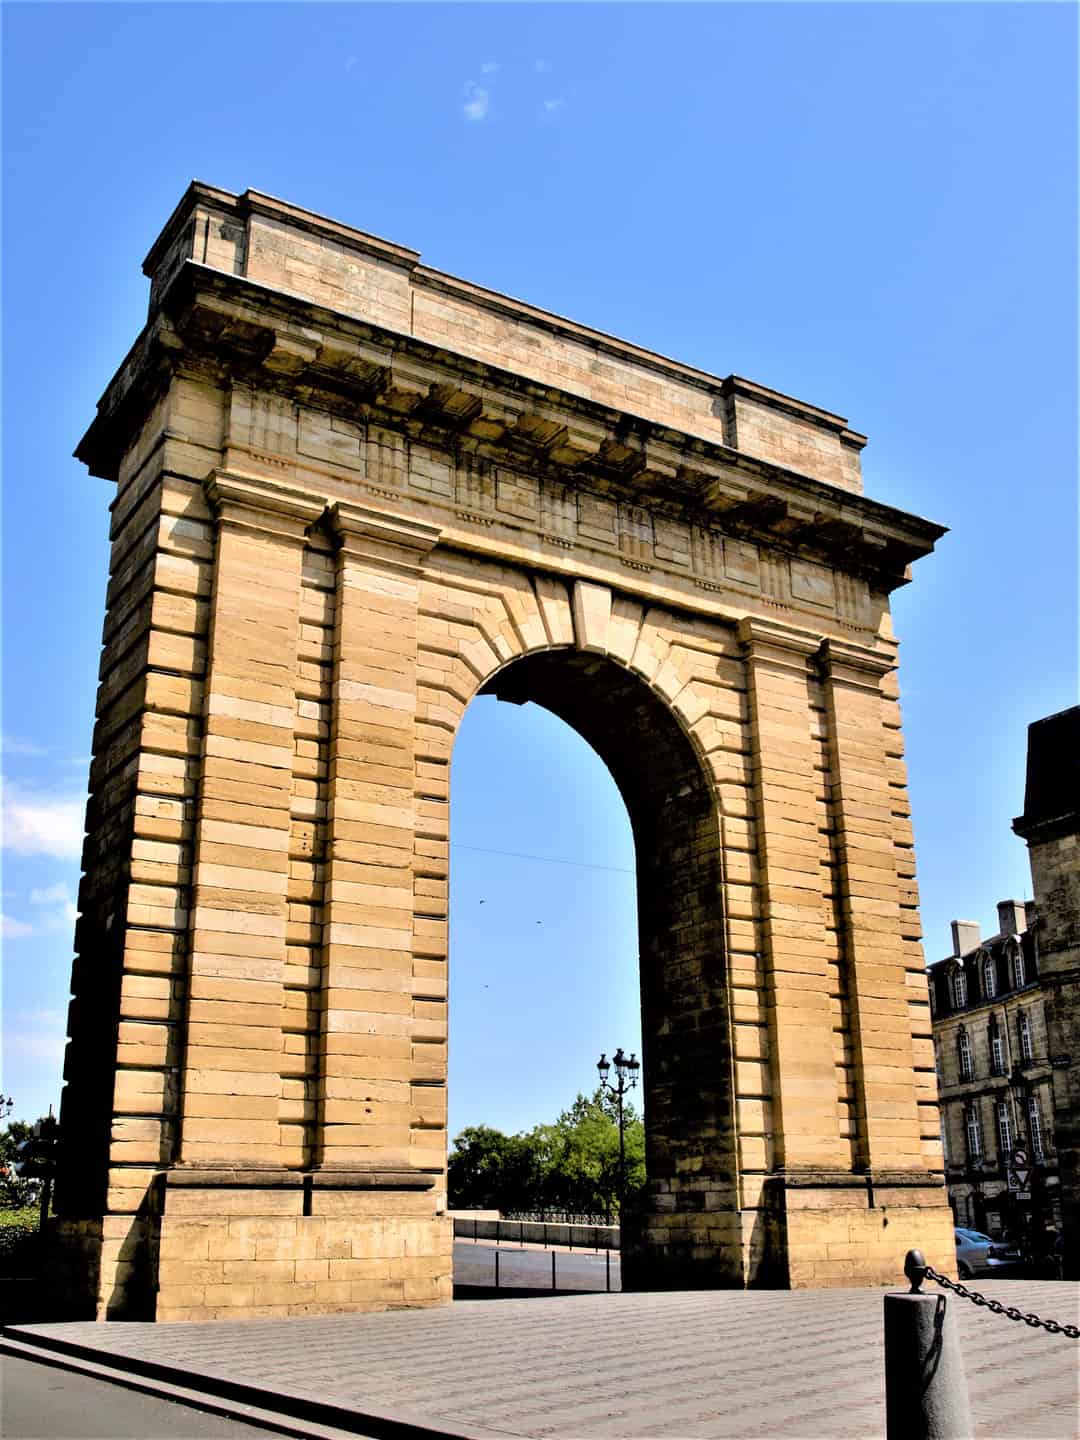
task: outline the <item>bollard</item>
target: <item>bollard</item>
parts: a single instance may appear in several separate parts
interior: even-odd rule
[[[926,1267],[919,1251],[911,1251],[904,1269],[912,1280],[911,1293],[884,1295],[884,1327],[887,1440],[971,1440],[973,1428],[962,1356],[954,1320],[944,1294],[924,1295],[919,1290]]]
[[[556,1261],[557,1253],[553,1248],[551,1252],[552,1291],[556,1291]]]

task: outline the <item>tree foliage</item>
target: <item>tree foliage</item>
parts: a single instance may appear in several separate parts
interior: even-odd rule
[[[15,1119],[0,1127],[0,1209],[17,1209],[35,1204],[40,1194],[41,1179],[19,1176],[16,1172],[15,1166],[19,1159],[19,1145],[32,1137],[34,1128],[33,1123]],[[3,1108],[9,1111],[12,1102],[4,1099]]]
[[[555,1122],[510,1136],[490,1126],[469,1126],[455,1138],[449,1160],[449,1198],[452,1208],[498,1209],[502,1214],[537,1213],[542,1215],[617,1216],[619,1207],[619,1149],[617,1111],[613,1100],[598,1089],[591,1097],[579,1094],[569,1109],[561,1113]],[[628,1198],[645,1183],[644,1124],[631,1105],[624,1104],[624,1134]]]

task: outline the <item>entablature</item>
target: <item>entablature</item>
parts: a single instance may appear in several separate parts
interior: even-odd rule
[[[930,552],[943,527],[720,445],[535,382],[527,377],[313,304],[239,276],[187,261],[175,272],[149,323],[111,383],[76,453],[97,475],[114,479],[121,457],[151,401],[173,373],[196,374],[213,384],[264,393],[337,420],[347,438],[371,428],[389,451],[396,436],[454,456],[467,475],[453,498],[459,517],[482,526],[509,516],[557,546],[572,547],[578,537],[614,548],[628,568],[696,571],[702,588],[710,588],[709,563],[694,564],[694,551],[708,551],[710,537],[727,536],[736,560],[734,571],[715,579],[738,583],[739,544],[749,567],[755,545],[790,557],[809,605],[824,583],[815,566],[839,571],[884,594],[907,581],[909,562]],[[349,439],[332,441],[324,458],[348,464]],[[574,497],[575,523],[567,521],[568,498]],[[635,527],[651,539],[635,545]],[[500,484],[510,503],[497,503]],[[392,482],[374,493],[393,495]]]

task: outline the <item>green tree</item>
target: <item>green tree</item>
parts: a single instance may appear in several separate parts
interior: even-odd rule
[[[0,1207],[7,1209],[18,1209],[34,1205],[40,1196],[41,1179],[18,1176],[15,1167],[19,1159],[19,1145],[30,1138],[34,1129],[33,1123],[15,1119],[0,1128]],[[6,1119],[10,1114],[14,1102],[8,1098],[0,1097],[0,1115]]]
[[[505,1214],[531,1212],[613,1216],[617,1214],[620,1185],[617,1111],[611,1098],[599,1090],[587,1097],[581,1094],[553,1123],[511,1136],[487,1126],[468,1127],[455,1138],[448,1168],[450,1205],[456,1208],[493,1208]],[[627,1193],[630,1197],[645,1181],[643,1120],[631,1106],[624,1107]]]
[[[617,1109],[611,1097],[598,1089],[590,1097],[579,1093],[571,1107],[559,1116],[554,1125],[537,1127],[544,1154],[545,1199],[549,1208],[580,1214],[615,1216],[619,1209],[620,1177]],[[643,1122],[632,1106],[624,1103],[624,1137],[627,1197],[643,1185],[645,1177]]]
[[[532,1137],[526,1134],[508,1135],[492,1127],[481,1125],[466,1128],[455,1139],[448,1165],[448,1185],[450,1205],[456,1208],[497,1209],[504,1212],[529,1207],[541,1184],[541,1177]]]

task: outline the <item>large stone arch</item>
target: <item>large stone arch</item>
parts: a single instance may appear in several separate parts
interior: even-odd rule
[[[554,707],[601,752],[627,798],[638,841],[650,1111],[650,1192],[627,1250],[627,1276],[639,1286],[884,1283],[915,1243],[942,1269],[952,1261],[887,597],[941,530],[861,496],[858,437],[841,418],[731,376],[722,381],[429,270],[410,252],[251,192],[239,197],[193,185],[145,263],[152,280],[149,322],[108,389],[78,454],[117,489],[63,1105],[56,1273],[85,1314],[193,1319],[438,1303],[450,1297],[452,1232],[445,1208],[449,760],[462,711],[480,690]]]

